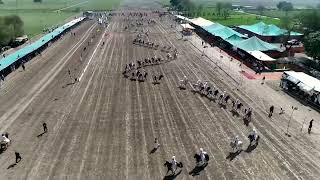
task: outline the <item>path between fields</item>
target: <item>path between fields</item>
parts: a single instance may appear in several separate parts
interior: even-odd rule
[[[56,12],[70,8],[81,4],[88,3],[89,1],[88,0],[83,2],[82,2],[69,6],[56,10],[52,11],[55,12]]]

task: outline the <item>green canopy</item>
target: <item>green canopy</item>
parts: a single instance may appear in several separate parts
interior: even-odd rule
[[[287,32],[288,34],[288,31],[280,28],[278,26],[271,24],[272,25],[268,25],[262,22],[257,23],[252,25],[244,25],[238,26],[239,28],[244,29],[246,30],[254,33],[261,36],[279,36],[286,35]],[[290,32],[290,35],[295,36],[302,36],[303,34],[296,32]]]
[[[80,17],[80,18],[75,19],[56,29],[40,38],[40,39],[31,44],[24,47],[9,55],[4,58],[0,59],[0,71],[1,71],[15,62],[27,55],[38,49],[62,33],[69,28],[73,26],[84,19],[84,17]]]
[[[233,46],[237,46],[236,47],[246,51],[272,51],[270,50],[280,51],[280,49],[278,47],[271,44],[263,41],[258,38],[255,36],[254,36],[250,38],[242,41],[234,41]]]
[[[222,25],[218,23],[215,23],[215,24],[208,26],[203,27],[206,31],[215,36],[217,36],[225,40],[233,36],[237,36],[237,38],[240,38],[245,37],[245,36],[228,27]]]

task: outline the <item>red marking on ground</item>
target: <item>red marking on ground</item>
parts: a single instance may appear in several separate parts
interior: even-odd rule
[[[283,72],[265,72],[267,73],[257,74],[254,75],[255,79],[262,79],[264,76],[266,80],[280,80],[282,76]]]
[[[240,73],[244,75],[247,79],[255,79],[254,75],[246,72],[247,71],[240,71]]]

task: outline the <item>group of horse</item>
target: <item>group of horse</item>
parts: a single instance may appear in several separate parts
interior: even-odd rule
[[[240,139],[239,136],[235,136],[235,137],[230,143],[231,150],[230,154],[236,154],[236,155],[240,153],[242,150],[243,143]],[[255,129],[253,129],[253,130],[248,136],[249,144],[247,149],[251,148],[255,148],[258,145],[260,137],[257,133]]]
[[[199,80],[195,83],[191,83],[191,87],[193,92],[201,94],[201,95],[206,97],[210,100],[217,101],[219,105],[226,107],[229,103],[231,100],[232,105],[231,112],[238,115],[242,115],[247,125],[251,121],[252,113],[252,108],[244,108],[243,110],[243,103],[238,99],[232,100],[230,95],[225,91],[221,91],[216,87],[212,85],[210,86],[208,82]],[[185,77],[179,81],[179,88],[182,89],[186,89],[189,82],[189,80]]]
[[[189,173],[189,174],[198,173],[202,170],[208,165],[209,160],[209,156],[206,152],[205,153],[201,147],[200,149],[200,153],[198,153],[194,154],[193,158],[195,159],[195,163],[196,163],[194,170]],[[166,176],[171,170],[171,176],[174,176],[179,167],[181,170],[183,167],[183,163],[180,161],[179,163],[176,159],[174,155],[171,160],[172,161],[165,161],[164,166],[168,168],[167,169]]]
[[[134,62],[127,64],[126,65],[124,70],[122,74],[123,74],[125,78],[129,78],[129,76],[131,80],[137,80],[141,82],[144,82],[146,79],[148,75],[148,73],[144,70],[139,70],[147,66],[161,65],[160,64],[166,61],[163,58],[159,57],[153,57],[151,58],[147,58],[141,61],[139,59],[135,64]],[[153,76],[154,84],[159,84],[161,79],[164,77],[162,74],[158,74],[160,75],[155,75]]]
[[[170,46],[165,46],[167,45],[162,46],[153,42],[147,41],[146,42],[143,38],[139,37],[137,37],[133,40],[133,44],[149,48],[156,50],[160,50],[163,52],[171,53],[169,52],[177,53],[177,49],[175,49]]]
[[[211,100],[217,101],[219,105],[226,107],[229,103],[231,100],[232,105],[231,112],[235,113],[239,115],[242,114],[243,118],[246,123],[245,123],[248,127],[248,125],[251,120],[252,113],[252,109],[251,107],[242,109],[243,105],[244,106],[242,102],[238,99],[232,100],[230,95],[225,91],[221,91],[216,87],[212,85],[208,85],[210,84],[206,81],[203,81],[199,80],[195,83],[190,83],[186,76],[184,76],[184,78],[180,80],[179,81],[179,88],[182,89],[186,89],[189,83],[190,84],[191,84],[191,89],[194,93],[198,93],[206,97]],[[238,153],[242,151],[242,141],[240,141],[238,136],[236,136],[236,138],[230,142],[231,152],[232,153]],[[257,135],[255,130],[253,130],[253,132],[248,136],[250,143],[249,147],[253,147],[257,145],[260,137]]]

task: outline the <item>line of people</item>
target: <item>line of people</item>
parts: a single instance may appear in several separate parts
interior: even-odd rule
[[[218,104],[222,106],[228,106],[230,99],[232,103],[232,108],[231,110],[235,113],[239,114],[239,116],[241,112],[245,121],[251,122],[252,112],[252,108],[250,107],[246,108],[242,111],[243,104],[239,99],[233,100],[231,100],[231,96],[225,91],[220,90],[216,87],[212,85],[210,86],[208,82],[199,80],[195,83],[191,83],[192,91],[198,93],[207,97],[208,99],[213,100],[217,100]],[[179,81],[179,88],[182,89],[186,89],[189,82],[189,81],[185,75],[184,78],[180,80]]]

